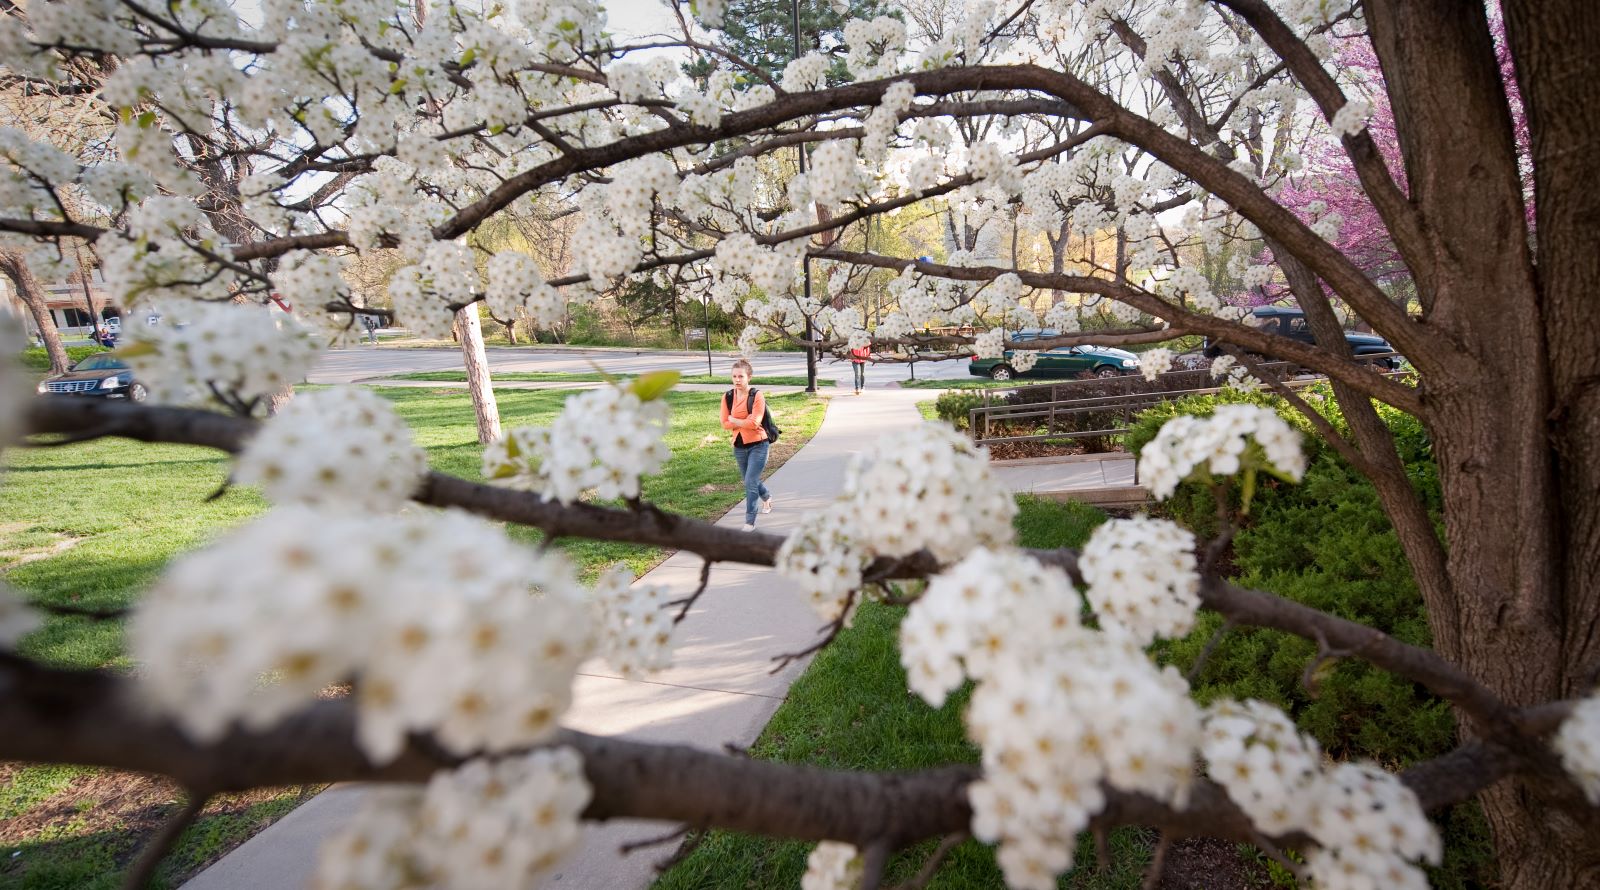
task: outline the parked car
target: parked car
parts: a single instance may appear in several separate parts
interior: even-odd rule
[[[1256,308],[1252,312],[1251,324],[1269,333],[1309,344],[1315,343],[1309,324],[1305,319],[1303,311],[1297,308],[1269,306]],[[1382,354],[1395,352],[1394,348],[1382,337],[1374,334],[1346,331],[1344,335],[1353,355],[1357,356]],[[1374,361],[1380,367],[1397,371],[1402,366],[1403,358],[1395,354]],[[1222,353],[1221,347],[1208,343],[1204,353],[1209,358],[1214,358]]]
[[[47,377],[38,384],[37,391],[44,395],[65,395],[112,398],[125,398],[136,402],[144,400],[148,394],[145,386],[133,379],[132,371],[120,358],[108,353],[97,353],[81,360],[63,374]]]
[[[975,356],[969,364],[969,373],[975,376],[986,376],[998,381],[1006,381],[1019,377],[1071,378],[1087,371],[1101,377],[1113,377],[1137,372],[1138,360],[1135,354],[1121,349],[1093,346],[1072,346],[1040,351],[1033,367],[1025,372],[1019,372],[1011,362],[1013,352],[1008,349],[1003,358],[982,359]],[[1059,331],[1044,329],[1036,331],[1019,331],[1011,336],[1012,341],[1021,341],[1059,336]]]

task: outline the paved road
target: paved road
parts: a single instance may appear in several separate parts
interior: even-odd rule
[[[629,374],[669,369],[695,374],[706,374],[707,363],[703,352],[555,349],[535,347],[491,347],[487,351],[491,371],[589,372],[595,363],[608,372]],[[459,348],[363,347],[329,350],[308,378],[311,383],[346,383],[364,379],[419,371],[460,370],[464,368]],[[804,353],[760,353],[753,361],[757,375],[805,375]],[[969,379],[964,361],[917,363],[917,378]],[[909,368],[901,363],[868,366],[867,383],[871,389],[908,379]],[[819,378],[834,379],[847,388],[852,381],[849,363],[824,360],[819,363]],[[736,355],[712,353],[713,373],[726,375]]]

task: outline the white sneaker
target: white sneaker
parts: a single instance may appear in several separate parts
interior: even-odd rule
[[[760,514],[769,514],[772,512],[773,502],[771,498],[766,499],[761,501],[760,510]]]
[[[748,532],[753,532],[755,529],[755,525],[751,523],[745,523],[742,527],[741,531]]]

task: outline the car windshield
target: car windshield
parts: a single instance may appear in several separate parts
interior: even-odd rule
[[[109,354],[96,354],[83,359],[74,366],[72,370],[79,371],[118,370],[127,368],[126,364],[116,357]]]

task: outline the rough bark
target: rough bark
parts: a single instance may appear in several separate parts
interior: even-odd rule
[[[1368,22],[1391,96],[1412,199],[1422,211],[1433,258],[1432,278],[1418,282],[1427,324],[1442,339],[1438,373],[1427,374],[1424,394],[1444,498],[1452,610],[1429,610],[1439,647],[1514,706],[1550,700],[1573,688],[1575,663],[1565,651],[1576,628],[1592,629],[1598,613],[1592,598],[1578,593],[1596,583],[1588,574],[1569,592],[1570,559],[1583,557],[1563,531],[1563,514],[1593,515],[1599,504],[1557,482],[1556,452],[1551,447],[1550,417],[1555,410],[1550,369],[1571,358],[1554,356],[1547,344],[1547,304],[1529,246],[1511,118],[1483,7],[1444,0],[1368,3]],[[1576,807],[1556,782],[1528,779],[1496,785],[1481,797],[1495,841],[1505,887],[1600,887],[1600,822],[1592,809]],[[1543,85],[1589,113],[1572,124],[1577,131],[1593,123],[1593,87],[1565,67]],[[1581,279],[1592,292],[1594,258],[1567,257],[1569,290]],[[1570,1],[1528,11],[1529,26],[1550,24],[1560,11],[1582,20]],[[1555,225],[1539,233],[1575,252],[1572,234]],[[1565,153],[1582,150],[1547,133]],[[1572,181],[1562,191],[1581,191],[1586,185]],[[1553,43],[1575,39],[1567,29]]]
[[[70,365],[70,361],[56,325],[47,305],[47,296],[27,265],[25,258],[17,251],[0,248],[0,274],[4,274],[11,282],[18,297],[29,311],[38,329],[50,362],[50,374],[64,373]]]
[[[479,444],[487,444],[501,437],[501,425],[496,400],[492,388],[478,307],[474,304],[458,311],[456,315],[456,329],[459,334],[468,385],[475,413]]]

